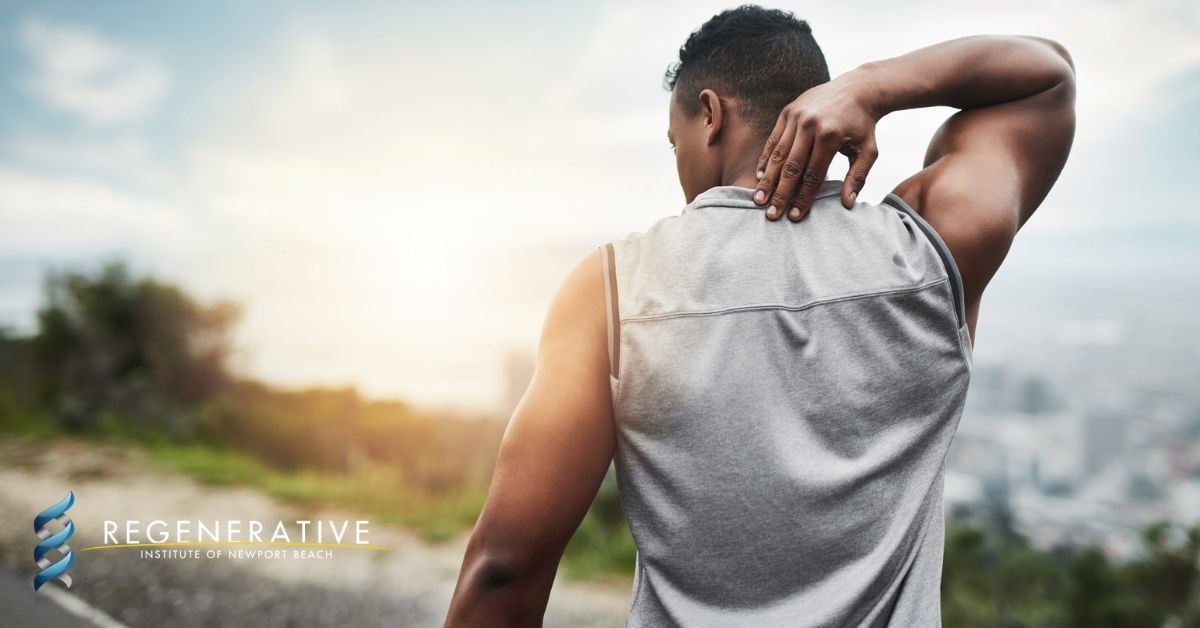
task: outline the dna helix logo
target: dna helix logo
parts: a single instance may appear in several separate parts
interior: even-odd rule
[[[74,505],[75,497],[73,491],[68,491],[66,497],[43,511],[35,517],[33,528],[40,541],[34,548],[34,561],[40,570],[35,576],[33,584],[35,592],[48,582],[58,579],[69,589],[73,581],[66,572],[75,562],[74,554],[66,542],[74,533],[74,522],[64,514]],[[56,532],[49,531],[46,526],[50,521],[57,521],[62,527]],[[56,550],[63,556],[56,562],[51,562],[47,555]]]

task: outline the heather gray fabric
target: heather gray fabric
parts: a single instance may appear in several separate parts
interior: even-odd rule
[[[612,386],[617,434],[616,467],[621,498],[638,550],[630,626],[940,626],[939,592],[944,532],[942,489],[944,458],[960,417],[970,375],[970,342],[963,315],[961,282],[945,244],[898,196],[845,210],[838,199],[841,181],[825,181],[810,213],[801,223],[767,222],[746,188],[723,186],[704,192],[678,216],[662,219],[646,231],[602,247],[609,292]]]

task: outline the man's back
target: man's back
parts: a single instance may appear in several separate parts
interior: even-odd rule
[[[615,458],[622,501],[639,551],[630,625],[922,625],[937,625],[943,535],[942,464],[960,416],[970,374],[970,341],[964,319],[961,284],[948,250],[923,221],[893,194],[880,205],[859,203],[849,211],[837,204],[841,181],[827,181],[804,223],[787,227],[765,221],[748,188],[721,186],[703,193],[678,216],[660,221],[647,231],[604,247],[611,319],[612,399],[617,436]]]

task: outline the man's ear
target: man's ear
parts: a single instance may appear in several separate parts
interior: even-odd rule
[[[703,89],[698,96],[701,115],[705,124],[706,134],[706,144],[711,145],[716,142],[723,127],[724,115],[722,105],[716,93],[710,89]]]

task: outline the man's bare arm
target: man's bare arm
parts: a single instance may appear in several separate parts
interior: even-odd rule
[[[861,68],[875,92],[882,111],[941,104],[962,108],[942,125],[929,145],[923,169],[897,186],[894,192],[915,207],[946,241],[963,276],[968,320],[973,334],[983,291],[1001,265],[1019,228],[1028,220],[1054,185],[1069,155],[1075,128],[1075,87],[1073,63],[1065,49],[1055,42],[1038,38],[976,37],[942,44],[951,55],[933,57],[936,47]],[[901,85],[899,75],[923,71],[932,73],[928,81]]]
[[[506,429],[487,502],[472,533],[446,621],[446,626],[540,626],[562,552],[591,504],[611,461],[615,441],[609,380],[603,278],[599,251],[585,258],[565,281],[552,303],[544,325],[533,380]]]

